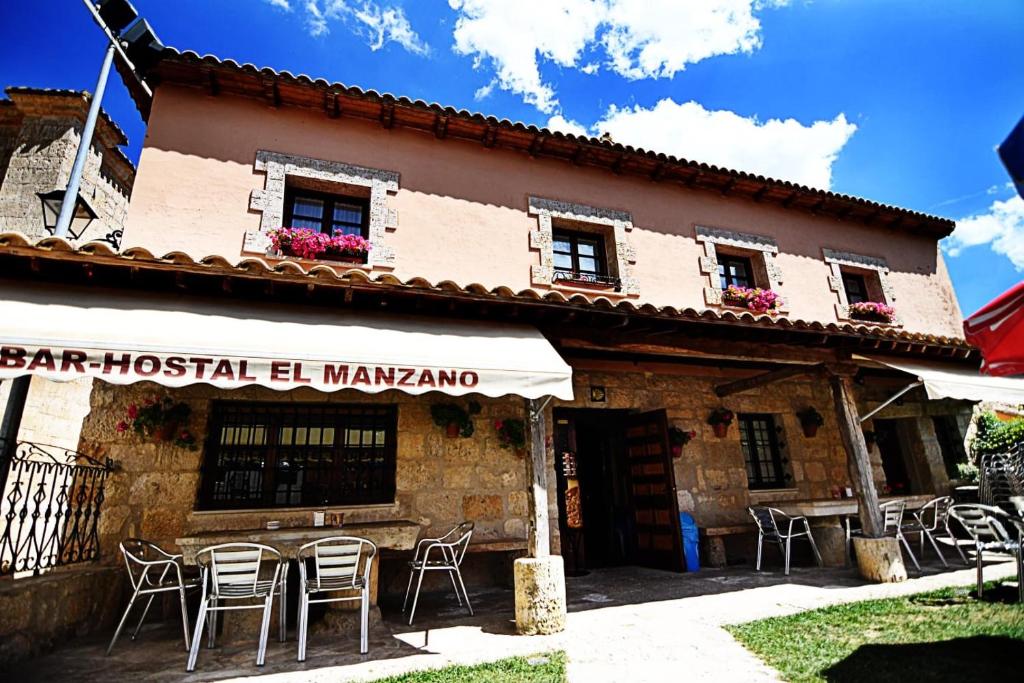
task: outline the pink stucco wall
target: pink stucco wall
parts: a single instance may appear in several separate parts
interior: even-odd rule
[[[191,89],[163,86],[157,92],[128,215],[124,246],[142,246],[159,254],[181,249],[196,258],[216,253],[234,261],[240,258],[244,234],[259,227],[260,215],[248,209],[251,190],[264,187],[264,174],[254,172],[255,151],[261,149],[400,172],[400,190],[388,202],[399,214],[399,225],[387,238],[398,254],[394,274],[403,279],[419,276],[434,282],[449,279],[461,285],[507,286],[516,292],[531,287],[530,266],[539,262],[538,252],[529,249],[528,236],[538,221],[527,213],[527,198],[532,195],[630,212],[635,226],[629,237],[636,250],[635,272],[641,291],[636,303],[704,308],[703,288],[708,282],[697,266],[702,247],[694,240],[695,224],[772,237],[779,245],[777,261],[784,275],[781,290],[792,318],[834,322],[836,297],[828,286],[829,266],[823,261],[822,248],[886,258],[897,308],[907,331],[961,336],[961,315],[935,240],[812,215],[602,171],[418,133],[292,108],[273,109],[259,100],[209,96]]]

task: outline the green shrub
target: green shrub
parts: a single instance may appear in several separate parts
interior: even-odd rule
[[[972,444],[972,453],[976,461],[982,455],[993,453],[1003,453],[1008,452],[1017,444],[1024,442],[1024,418],[1019,418],[1009,421],[1002,421],[993,412],[985,412],[978,416],[976,434]]]

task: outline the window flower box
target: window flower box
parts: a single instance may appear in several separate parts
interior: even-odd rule
[[[879,302],[858,302],[848,305],[850,319],[891,324],[895,318],[895,312],[894,308],[883,303]]]
[[[342,234],[329,235],[306,228],[291,228],[284,227],[268,232],[274,250],[284,256],[318,260],[327,260],[357,263],[365,263],[367,254],[371,248],[371,243],[360,235]]]
[[[753,288],[735,285],[729,285],[722,293],[722,303],[728,306],[743,308],[755,313],[774,315],[778,313],[783,304],[782,298],[771,289]]]

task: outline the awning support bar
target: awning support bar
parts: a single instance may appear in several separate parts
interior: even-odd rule
[[[858,419],[862,423],[881,411],[897,400],[905,394],[917,387],[923,385],[923,380],[917,380],[899,391],[877,407]]]

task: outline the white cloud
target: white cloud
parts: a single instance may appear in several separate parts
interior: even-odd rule
[[[366,40],[371,50],[377,51],[390,41],[396,43],[413,54],[426,55],[429,51],[429,47],[414,30],[401,7],[387,6],[368,0],[306,0],[304,7],[306,14],[306,24],[311,35],[315,37],[327,34],[330,30],[329,24],[333,20],[338,21],[345,25],[352,31]],[[288,5],[288,0],[266,0],[278,6]]]
[[[992,203],[987,212],[970,216],[957,221],[955,231],[942,242],[943,250],[953,257],[959,256],[964,250],[976,246],[988,244],[993,251],[1009,258],[1018,271],[1024,272],[1024,200],[1019,195],[1006,200],[997,200]]]
[[[269,4],[285,11],[291,11],[292,8],[290,4],[289,0],[264,0]]]
[[[549,114],[560,110],[554,89],[540,76],[541,59],[561,67],[578,69],[590,75],[602,65],[629,79],[670,77],[692,64],[717,55],[753,52],[761,44],[760,23],[753,11],[785,5],[789,0],[702,0],[693,3],[674,0],[452,0],[448,3],[458,14],[454,32],[456,53],[475,56],[475,66],[490,65],[495,71],[501,88],[521,95],[526,102]]]
[[[502,88],[522,95],[526,102],[547,113],[555,111],[558,105],[553,89],[541,80],[537,55],[564,67],[575,66],[584,47],[593,40],[603,12],[603,3],[590,0],[519,0],[512,2],[501,0],[449,0],[449,4],[459,15],[454,28],[454,50],[459,54],[475,56],[475,66],[480,67],[487,61],[494,66],[498,85]]]
[[[755,117],[743,117],[729,110],[708,110],[694,101],[679,104],[666,97],[649,110],[638,106],[627,108],[610,107],[603,118],[589,130],[593,135],[609,132],[615,141],[692,160],[765,175],[824,189],[830,188],[832,166],[841,150],[856,130],[856,125],[847,121],[842,112],[830,121],[824,120],[805,125],[794,119],[760,121]],[[549,127],[578,134],[587,134],[582,125],[558,115],[548,120]]]
[[[549,118],[547,125],[549,129],[584,137],[588,137],[591,135],[584,126],[578,122],[574,120],[567,119],[559,113]]]

